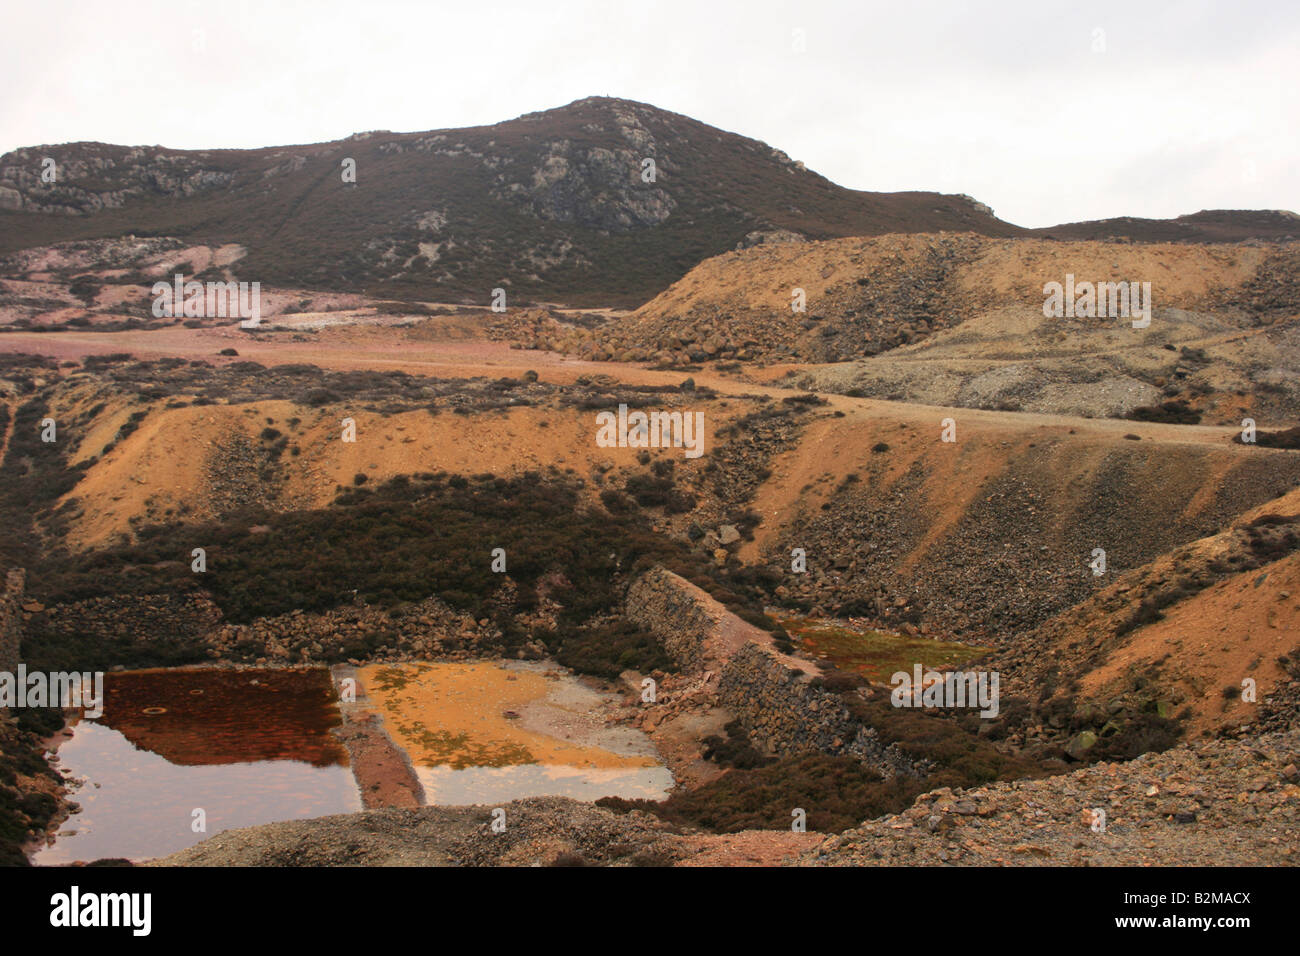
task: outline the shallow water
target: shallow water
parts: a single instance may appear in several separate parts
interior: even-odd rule
[[[329,732],[340,725],[341,719],[330,674],[324,667],[293,670],[178,669],[109,673],[105,678],[105,702],[99,723],[120,731],[129,740],[178,764],[217,764],[288,759],[319,766],[348,763],[346,748]]]
[[[40,850],[33,859],[36,864],[58,864],[112,857],[141,860],[175,853],[224,830],[286,820],[362,810],[361,798],[349,768],[342,765],[315,766],[301,761],[282,759],[223,764],[184,765],[137,746],[119,731],[92,721],[82,721],[59,751],[63,765],[88,783],[72,795],[83,810],[63,823],[54,843]],[[194,831],[196,808],[206,813],[206,832]]]
[[[58,751],[61,766],[86,783],[72,794],[82,810],[64,822],[53,844],[38,851],[33,862],[46,865],[114,856],[140,860],[176,852],[226,829],[362,809],[361,799],[342,744],[329,732],[341,722],[328,672],[322,668],[291,671],[173,670],[112,673],[105,676],[103,716],[79,721]],[[204,810],[206,831],[196,831],[195,809]]]
[[[388,734],[408,753],[428,804],[450,805],[500,802],[532,796],[566,796],[588,801],[607,796],[663,800],[674,781],[644,734],[630,727],[608,726],[599,715],[607,697],[547,664],[508,662],[373,665],[359,672],[373,707],[383,716]]]
[[[332,732],[343,723],[331,675],[325,668],[290,670],[179,669],[106,674],[102,717],[77,721],[58,751],[60,766],[84,783],[71,796],[83,809],[64,822],[53,843],[34,854],[33,862],[50,865],[112,857],[142,860],[174,853],[227,829],[362,810],[362,801],[345,746]],[[379,715],[390,738],[407,753],[429,805],[497,804],[532,796],[557,795],[592,801],[604,796],[663,799],[674,781],[644,734],[630,727],[607,725],[604,716],[612,699],[548,664],[472,662],[372,665],[361,669],[362,707]],[[206,814],[206,832],[193,829],[197,808]]]
[[[663,766],[624,769],[614,768],[601,769],[525,764],[510,766],[455,769],[448,766],[416,767],[416,774],[424,790],[427,805],[497,804],[532,796],[565,796],[584,801],[593,801],[606,796],[662,800],[673,783],[671,772]]]
[[[915,663],[938,670],[958,669],[967,662],[988,652],[991,648],[917,636],[912,637],[847,626],[844,622],[831,619],[790,617],[777,619],[806,655],[829,662],[844,670],[856,672],[874,683],[888,683],[895,672],[902,671],[910,674]]]

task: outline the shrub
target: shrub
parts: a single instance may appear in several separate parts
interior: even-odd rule
[[[1147,713],[1132,716],[1117,733],[1109,737],[1101,737],[1089,752],[1089,760],[1128,761],[1149,752],[1161,752],[1170,748],[1180,739],[1182,729],[1176,721]]]
[[[339,402],[341,398],[336,392],[323,388],[315,388],[307,391],[299,398],[299,403],[314,407],[318,407]]]
[[[1201,420],[1201,413],[1193,410],[1185,400],[1173,400],[1162,403],[1158,406],[1144,406],[1133,409],[1124,417],[1129,420],[1158,423],[1181,424],[1198,424]]]
[[[1155,598],[1149,597],[1142,600],[1138,607],[1125,619],[1119,625],[1116,630],[1116,636],[1121,636],[1139,628],[1160,621],[1164,616]]]
[[[554,635],[543,636],[543,641],[559,663],[578,671],[609,679],[616,679],[623,671],[632,670],[642,673],[673,669],[673,663],[659,639],[624,620],[579,628],[571,631],[562,638]]]
[[[1268,433],[1264,432],[1256,432],[1256,444],[1265,447],[1296,450],[1300,450],[1300,426],[1286,430]],[[1238,443],[1243,443],[1239,432],[1233,440]]]
[[[614,489],[606,489],[600,493],[601,504],[612,514],[619,515],[628,513],[632,508],[632,502],[627,496]]]
[[[721,833],[731,833],[749,829],[790,830],[792,807],[806,808],[808,829],[832,834],[857,825],[863,820],[901,809],[925,788],[918,781],[904,781],[901,776],[889,782],[855,758],[818,755],[783,759],[750,769],[732,769],[717,779],[690,791],[675,793],[664,802],[602,798],[596,805],[623,812],[634,809],[649,811],[674,824],[695,826]]]
[[[731,768],[748,769],[760,767],[774,762],[774,758],[763,755],[754,748],[739,721],[734,719],[724,726],[725,737],[713,735],[704,738],[702,754],[703,758]]]
[[[629,477],[625,485],[625,491],[643,507],[653,507],[667,505],[674,484],[672,479],[643,474],[637,474]]]

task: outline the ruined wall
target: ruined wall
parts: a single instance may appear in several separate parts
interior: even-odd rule
[[[886,747],[879,742],[875,730],[856,723],[839,697],[815,685],[812,675],[788,668],[776,655],[754,644],[748,644],[735,654],[723,669],[719,687],[719,701],[738,718],[753,743],[768,753],[785,757],[816,753],[853,756],[869,764],[886,776],[915,773],[921,768],[894,746]]]
[[[704,666],[707,639],[716,626],[720,608],[724,614],[726,610],[684,579],[661,567],[655,567],[646,572],[631,585],[626,599],[626,611],[631,621],[657,637],[677,664],[688,671]]]
[[[770,634],[739,619],[705,592],[663,568],[653,568],[630,586],[625,609],[630,620],[659,637],[675,660],[687,671],[704,671],[704,686],[712,688],[712,703],[723,707],[739,720],[754,746],[772,755],[793,756],[816,753],[856,756],[887,775],[916,772],[918,768],[904,755],[879,743],[874,730],[856,724],[839,698],[813,683],[821,672],[815,664],[778,652]]]

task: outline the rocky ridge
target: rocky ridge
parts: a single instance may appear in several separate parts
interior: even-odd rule
[[[933,791],[917,799],[911,808],[828,838],[800,858],[803,866],[1000,866],[1228,866],[1295,865],[1300,851],[1293,836],[1300,819],[1300,731],[1178,747],[1123,763],[1099,763],[1074,772],[1044,779],[999,783],[977,788]],[[1095,810],[1104,811],[1104,831],[1094,831]]]

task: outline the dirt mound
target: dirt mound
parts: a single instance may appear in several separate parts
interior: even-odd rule
[[[128,538],[139,523],[173,520],[209,521],[255,503],[279,511],[327,507],[343,488],[421,473],[515,476],[532,471],[554,471],[598,476],[612,469],[638,470],[637,448],[603,448],[596,444],[596,411],[561,402],[494,410],[444,414],[424,408],[383,412],[362,403],[351,405],[337,397],[329,405],[316,407],[285,400],[256,401],[234,405],[139,406],[120,399],[106,406],[78,440],[76,459],[89,465],[83,477],[64,498],[68,544],[84,549]],[[704,448],[712,447],[714,434],[742,410],[706,400],[694,402],[690,410],[705,415]],[[674,456],[683,472],[703,468],[686,459],[681,449],[654,449],[654,458]],[[344,430],[355,428],[355,441],[344,440]],[[124,423],[136,426],[118,440]]]
[[[1062,699],[1074,716],[1069,729],[1105,733],[1108,716],[1125,709],[1185,718],[1192,733],[1231,731],[1268,720],[1269,698],[1290,699],[1298,677],[1290,660],[1300,646],[1300,491],[1293,492],[1246,512],[1221,533],[1187,543],[1126,574],[1031,634],[1019,636],[994,657],[993,665],[1010,673],[1009,692]],[[1294,709],[1283,726],[1294,723]]]
[[[557,324],[541,330],[524,344],[604,357],[675,362],[760,358],[824,363],[866,357],[915,342],[1000,309],[1042,316],[1045,283],[1066,283],[1070,274],[1080,283],[1149,282],[1155,309],[1232,311],[1234,327],[1257,325],[1261,318],[1297,313],[1300,289],[1284,278],[1297,259],[1296,246],[1138,244],[1114,242],[1058,242],[1029,239],[994,239],[968,234],[924,234],[764,245],[708,259],[630,316],[590,333]],[[1083,320],[1083,327],[1119,327],[1119,319]],[[1069,332],[1077,328],[1073,321],[1049,320],[1048,327]]]
[[[1040,312],[1025,308],[993,311],[921,342],[868,359],[790,373],[787,381],[796,387],[893,400],[1091,417],[1131,417],[1138,409],[1176,400],[1189,406],[1197,421],[1239,426],[1245,417],[1280,426],[1300,416],[1300,390],[1292,370],[1300,365],[1300,323],[1290,322],[1245,329],[1239,322],[1219,315],[1171,308],[1158,311],[1149,330],[1088,327],[1079,322],[1044,319]]]
[[[847,417],[823,419],[807,427],[797,448],[773,460],[772,475],[757,492],[752,507],[764,518],[741,558],[761,563],[781,580],[776,596],[788,606],[870,618],[892,631],[909,626],[996,643],[1037,625],[1088,596],[1103,583],[1089,569],[1093,548],[1106,549],[1111,574],[1143,565],[1169,549],[1219,531],[1243,511],[1290,491],[1300,480],[1300,456],[1249,446],[1253,454],[1239,455],[1226,434],[1198,427],[1115,423],[892,405],[858,408],[846,404]],[[789,573],[794,548],[807,552],[807,573]],[[942,420],[952,418],[956,442],[942,442]],[[1125,440],[1130,426],[1142,441]]]
[[[923,623],[939,632],[999,638],[1035,626],[1098,589],[1088,567],[1091,548],[1106,548],[1114,571],[1139,567],[1166,550],[1221,530],[1240,512],[1289,491],[1300,478],[1300,457],[1289,451],[1235,444],[1219,429],[1150,423],[1112,422],[871,403],[842,397],[829,406],[731,397],[657,386],[549,385],[524,378],[452,382],[389,374],[327,373],[305,366],[213,368],[115,366],[111,388],[93,374],[78,373],[53,389],[50,401],[83,475],[55,502],[61,535],[75,548],[99,547],[132,534],[142,523],[213,519],[254,503],[278,512],[328,507],[343,489],[424,473],[477,474],[572,473],[586,480],[588,500],[601,506],[650,508],[655,526],[719,560],[759,563],[777,578],[783,603],[872,617],[891,629]],[[595,441],[595,411],[621,402],[687,407],[706,416],[705,456],[691,461],[675,449],[658,449],[642,463],[635,448],[600,448]],[[789,574],[790,551],[799,546],[808,554],[808,574]],[[953,418],[956,442],[940,440],[946,418]],[[358,440],[343,441],[344,419],[351,419]]]

